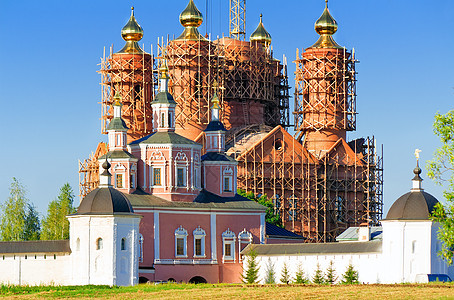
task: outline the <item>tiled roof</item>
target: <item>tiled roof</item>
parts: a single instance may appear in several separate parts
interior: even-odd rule
[[[283,228],[277,226],[270,223],[266,222],[266,233],[267,237],[272,238],[278,238],[297,239],[301,239],[301,240],[305,239],[304,237],[287,230]]]
[[[359,227],[349,227],[343,232],[338,236],[336,238],[337,241],[358,241],[358,237],[359,239],[358,233]],[[371,240],[381,240],[382,236],[383,230],[381,226],[371,226],[370,230],[371,234]]]
[[[100,160],[102,160],[106,158],[107,157],[110,159],[114,159],[127,158],[125,159],[131,158],[135,158],[133,155],[126,151],[122,150],[112,150],[114,151],[110,151],[106,154],[97,159]]]
[[[240,254],[247,254],[253,248],[259,256],[270,255],[276,256],[293,255],[318,255],[339,254],[343,255],[369,253],[382,253],[382,241],[370,241],[368,242],[344,242],[340,243],[336,242],[332,243],[308,243],[286,244],[252,244],[247,246]]]
[[[137,144],[172,144],[179,145],[183,144],[202,145],[173,132],[156,132],[137,140],[130,143],[130,145]]]
[[[204,130],[205,132],[214,131],[227,131],[224,126],[222,122],[218,121],[211,121],[207,126],[205,130]]]
[[[0,242],[0,253],[6,254],[11,253],[69,253],[71,252],[69,240],[50,240],[48,241],[20,241]]]
[[[107,130],[117,130],[124,131],[128,130],[128,127],[126,125],[126,124],[122,118],[120,118],[116,117],[118,118],[113,118],[109,123],[107,127]]]

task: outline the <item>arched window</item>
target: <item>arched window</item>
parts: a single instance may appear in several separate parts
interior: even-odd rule
[[[240,232],[238,236],[239,248],[239,252],[241,252],[248,244],[252,243],[252,238],[253,240],[252,234],[244,229]]]
[[[412,242],[412,254],[415,254],[417,250],[417,242],[418,241],[414,240]]]
[[[206,234],[204,230],[200,228],[200,226],[193,231],[194,241],[194,257],[205,257],[205,238]]]
[[[77,238],[76,243],[76,251],[80,251],[80,238]]]
[[[126,238],[122,238],[121,241],[121,249],[122,251],[126,250]]]
[[[235,241],[236,237],[234,232],[230,231],[230,229],[227,229],[223,234],[222,232],[223,248],[223,261],[226,262],[235,262]]]
[[[102,238],[98,238],[96,241],[96,248],[97,250],[101,250],[103,247],[103,240]]]
[[[139,262],[143,262],[143,243],[144,239],[142,234],[139,234],[139,244],[138,242],[139,250],[139,255],[138,260]]]
[[[187,257],[187,230],[185,229],[180,225],[180,227],[179,228],[175,230],[175,256],[178,257]]]

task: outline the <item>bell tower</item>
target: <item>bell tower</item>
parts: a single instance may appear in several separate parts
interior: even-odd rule
[[[315,30],[320,36],[316,43],[304,51],[301,56],[297,51],[296,89],[295,96],[296,102],[295,115],[295,129],[297,133],[297,137],[310,152],[318,157],[322,156],[341,138],[346,139],[346,132],[356,130],[356,110],[355,61],[354,52],[350,52],[336,43],[333,36],[339,26],[330,13],[328,7],[328,0],[322,14],[315,24]]]

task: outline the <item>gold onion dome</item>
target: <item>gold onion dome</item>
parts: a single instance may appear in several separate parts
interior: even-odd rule
[[[122,38],[126,41],[126,45],[117,53],[143,53],[143,51],[140,47],[137,42],[141,40],[143,36],[143,30],[141,26],[137,22],[134,15],[134,7],[131,7],[131,15],[129,20],[126,25],[122,28],[121,32]]]
[[[164,59],[163,59],[159,68],[160,78],[161,79],[170,79],[170,76],[168,74],[169,70],[166,63]]]
[[[197,28],[203,23],[203,16],[201,12],[197,8],[192,0],[190,0],[185,10],[181,13],[179,18],[180,22],[185,28],[183,32],[176,40],[206,40],[199,32]]]
[[[320,36],[316,43],[309,48],[343,48],[337,44],[334,40],[332,36],[338,30],[338,25],[335,19],[331,15],[328,8],[328,1],[326,0],[326,5],[324,10],[322,14],[319,19],[315,23],[315,30]]]
[[[260,20],[259,24],[256,29],[251,35],[250,37],[250,41],[254,41],[259,42],[265,47],[271,44],[272,39],[270,34],[266,31],[262,22],[262,14],[260,14]]]

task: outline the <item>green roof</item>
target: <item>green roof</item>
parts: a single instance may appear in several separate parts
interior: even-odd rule
[[[157,132],[150,135],[145,139],[143,139],[138,143],[143,144],[180,144],[178,145],[185,144],[197,145],[201,146],[201,144],[195,142],[180,135],[175,133],[176,132]],[[131,143],[132,144],[135,142]]]
[[[152,104],[172,104],[177,105],[177,104],[173,98],[173,96],[168,92],[162,92],[162,91],[157,94],[152,102]]]
[[[107,128],[107,130],[112,130],[127,131],[128,129],[128,128],[125,123],[123,119],[121,118],[113,118],[110,122]]]
[[[120,159],[137,158],[128,152],[123,150],[112,150],[114,151],[110,151],[106,154],[98,158],[98,160],[101,160],[106,158],[106,156],[110,159]]]

